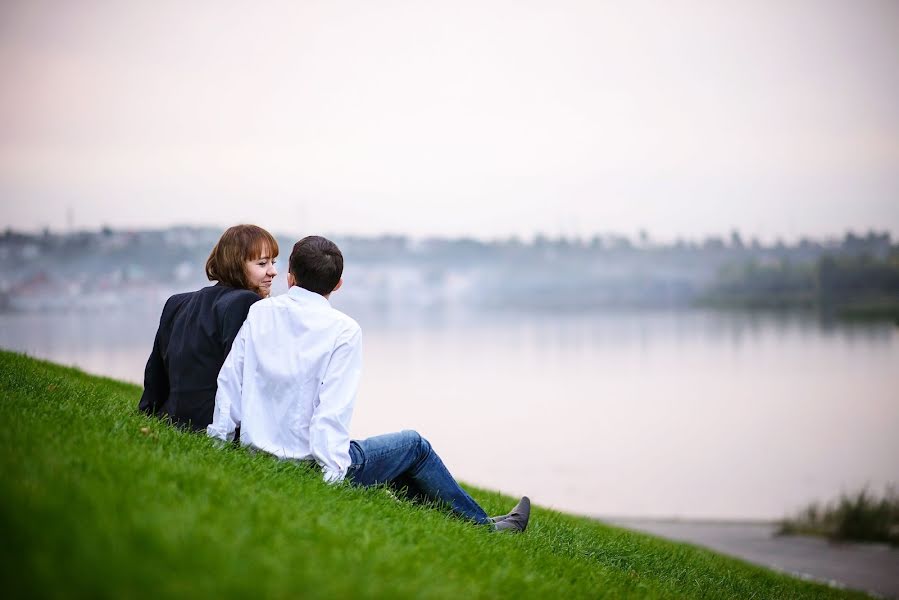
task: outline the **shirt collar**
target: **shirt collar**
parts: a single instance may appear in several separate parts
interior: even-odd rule
[[[321,304],[326,306],[330,306],[329,300],[323,296],[295,285],[288,289],[288,296],[297,301]]]

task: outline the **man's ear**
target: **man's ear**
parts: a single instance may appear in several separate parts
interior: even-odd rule
[[[296,285],[296,282],[294,277],[292,273],[288,272],[287,277],[287,279],[288,287],[292,287]]]
[[[343,279],[341,278],[340,278],[337,284],[331,292],[336,291],[340,289],[343,283]]]

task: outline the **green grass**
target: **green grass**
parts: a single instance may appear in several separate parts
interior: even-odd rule
[[[0,462],[0,512],[2,588],[6,597],[157,598],[161,597],[306,598],[378,597],[455,598],[483,597],[730,598],[839,598],[864,596],[795,579],[697,548],[618,529],[590,520],[536,507],[526,535],[498,535],[454,518],[442,511],[392,499],[384,490],[325,486],[316,472],[237,448],[220,449],[204,437],[183,432],[137,413],[138,387],[0,351]],[[472,494],[493,514],[504,512],[515,502],[496,493],[474,489]]]

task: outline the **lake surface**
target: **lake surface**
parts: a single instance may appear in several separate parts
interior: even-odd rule
[[[365,368],[352,430],[356,438],[411,427],[427,436],[457,478],[513,494],[527,494],[538,504],[591,515],[732,519],[776,519],[812,500],[826,500],[868,484],[876,492],[899,479],[899,328],[891,324],[823,324],[811,315],[759,315],[697,311],[672,312],[607,312],[568,314],[413,315],[353,314],[364,328]],[[135,314],[116,313],[0,314],[0,347],[80,367],[87,371],[140,383],[157,324],[159,312],[142,310]]]

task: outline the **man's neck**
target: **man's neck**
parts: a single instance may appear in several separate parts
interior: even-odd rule
[[[298,287],[296,288],[302,289],[308,292],[316,294],[321,296],[328,300],[329,300],[331,294],[330,293],[326,294],[318,294],[317,292],[313,292],[296,284],[295,285],[291,287]]]

